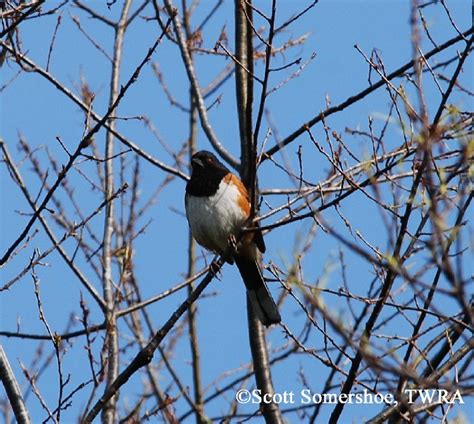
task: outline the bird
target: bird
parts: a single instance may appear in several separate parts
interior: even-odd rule
[[[247,189],[242,181],[223,164],[217,158],[212,152],[202,150],[195,153],[191,159],[191,176],[186,186],[185,197],[185,207],[186,215],[192,235],[197,242],[206,249],[220,255],[224,254],[230,242],[236,241],[231,257],[226,258],[227,262],[236,264],[248,292],[252,306],[259,320],[266,326],[279,323],[281,319],[280,313],[263,277],[259,262],[259,257],[266,249],[261,230],[245,233],[238,239],[241,230],[248,222],[251,211],[251,205]]]

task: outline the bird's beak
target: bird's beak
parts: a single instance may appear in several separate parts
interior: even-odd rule
[[[193,167],[204,167],[204,164],[200,158],[194,157],[193,159],[192,157],[191,163]]]

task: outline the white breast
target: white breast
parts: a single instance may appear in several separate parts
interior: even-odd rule
[[[239,206],[237,199],[240,194],[234,185],[230,185],[223,181],[221,181],[216,194],[210,197],[197,197],[187,194],[185,198],[186,215],[194,238],[203,246],[218,253],[222,253],[228,245],[228,239],[231,234],[237,235],[240,229],[246,221],[247,217]]]

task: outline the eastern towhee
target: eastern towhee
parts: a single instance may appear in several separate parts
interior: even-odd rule
[[[240,179],[229,171],[213,154],[207,151],[199,151],[191,158],[192,172],[191,177],[186,187],[185,204],[187,218],[193,236],[201,246],[218,254],[223,254],[228,247],[229,241],[232,237],[238,237],[241,229],[247,222],[250,214],[251,206],[247,189]],[[240,237],[233,254],[227,261],[231,263],[235,261],[245,284],[254,309],[261,322],[267,326],[281,321],[280,314],[263,278],[258,262],[259,252],[265,252],[265,245],[261,231],[246,233]]]

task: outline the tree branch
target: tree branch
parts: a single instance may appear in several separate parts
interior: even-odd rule
[[[12,409],[16,419],[19,424],[30,424],[30,420],[27,408],[26,408],[20,388],[18,384],[3,347],[0,344],[0,379],[3,384]]]
[[[317,115],[313,118],[302,125],[295,131],[280,141],[274,146],[266,151],[262,156],[262,161],[267,159],[292,142],[306,131],[306,128],[310,128],[324,119],[333,114],[343,110],[385,85],[385,80],[381,78],[381,80],[362,91],[350,97],[346,100],[338,105],[328,108]],[[423,56],[428,59],[453,45],[463,40],[474,32],[474,28],[471,28],[462,34],[453,38],[433,49]],[[386,76],[386,80],[390,81],[393,79],[402,75],[407,71],[414,66],[415,62],[412,60]]]

